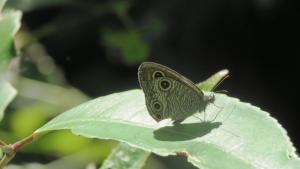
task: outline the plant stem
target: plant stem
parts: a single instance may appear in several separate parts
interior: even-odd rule
[[[38,137],[37,133],[34,133],[27,137],[26,137],[23,139],[12,144],[6,145],[1,146],[2,150],[5,155],[3,157],[0,162],[0,169],[4,168],[11,159],[15,156],[16,152],[20,149],[25,145],[33,141]]]
[[[12,148],[15,153],[21,148],[28,143],[31,142],[36,139],[38,135],[35,133],[34,133],[29,136],[19,141],[18,141],[11,145]]]
[[[3,169],[6,165],[13,157],[14,156],[10,157],[8,155],[4,155],[0,162],[0,169]]]

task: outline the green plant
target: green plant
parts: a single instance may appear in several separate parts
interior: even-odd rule
[[[35,126],[28,129],[29,133],[20,133],[28,136],[11,144],[7,144],[3,141],[0,142],[3,153],[0,164],[1,169],[20,151],[28,144],[35,140],[40,143],[44,141],[50,147],[47,151],[54,150],[57,142],[62,143],[61,136],[51,137],[50,131],[59,130],[71,130],[74,134],[89,138],[104,139],[113,139],[121,142],[103,163],[101,169],[116,168],[137,169],[142,167],[151,152],[162,156],[173,155],[182,155],[187,157],[188,161],[197,167],[210,169],[239,168],[274,168],[286,169],[299,168],[300,160],[295,153],[295,149],[289,139],[284,129],[266,112],[254,106],[223,94],[216,94],[216,105],[223,107],[216,120],[204,123],[199,121],[199,117],[190,117],[182,124],[173,127],[168,120],[158,124],[150,117],[145,106],[143,92],[139,89],[130,90],[101,97],[86,102],[88,98],[73,88],[60,87],[23,78],[19,78],[19,95],[30,95],[26,91],[33,86],[50,92],[49,94],[57,92],[56,97],[63,92],[68,96],[58,101],[48,97],[43,99],[51,102],[51,106],[47,105],[31,105],[26,112],[40,112],[29,116],[30,117],[39,115],[41,120],[34,122]],[[21,13],[17,11],[6,11],[0,14],[0,56],[1,60],[0,103],[0,117],[2,118],[4,110],[16,95],[17,91],[12,85],[11,75],[17,76],[16,72],[11,72],[9,64],[17,64],[13,57],[15,53],[12,46],[15,33],[19,29]],[[199,88],[208,92],[229,72],[225,70],[217,73],[205,81],[198,84]],[[85,140],[74,138],[70,136],[65,144],[57,149],[62,150],[71,140],[78,143],[80,148],[89,143],[89,148],[85,150],[84,156],[99,151],[109,151],[103,149],[97,150],[98,144],[92,144]],[[31,133],[31,129],[45,122],[47,118],[41,112],[46,110],[50,112],[54,110],[48,107],[58,108],[62,111],[68,107],[74,107],[64,112]],[[115,37],[106,37],[106,42],[118,46],[114,39],[125,39],[122,33]],[[213,118],[220,109],[211,104],[206,112]],[[77,167],[77,159],[85,158],[81,155],[77,158],[69,157],[70,164],[69,168]],[[22,116],[22,112],[15,113],[23,118],[15,124],[16,131],[22,125],[22,121],[27,117],[28,113]],[[63,108],[58,105],[67,100],[74,101]],[[53,163],[47,166],[37,165],[41,168],[56,168]],[[29,152],[39,148],[37,143],[33,148],[29,145]],[[0,0],[0,12],[6,1]],[[66,167],[66,159],[62,159],[62,166]],[[78,106],[73,106],[80,102],[85,102]],[[137,62],[129,59],[127,63]],[[86,160],[95,161],[91,157]],[[131,49],[126,53],[130,56]],[[39,97],[34,94],[29,97]],[[65,152],[70,151],[65,148]],[[100,158],[97,153],[96,157]]]

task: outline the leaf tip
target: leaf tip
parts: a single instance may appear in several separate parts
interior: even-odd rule
[[[229,74],[229,70],[228,69],[224,69],[220,71],[217,73],[221,76],[225,76]]]

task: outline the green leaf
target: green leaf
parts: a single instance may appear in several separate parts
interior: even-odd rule
[[[136,168],[138,169],[142,167],[150,153],[134,147],[129,146],[125,143],[119,143],[119,144],[106,160],[102,166],[103,169],[108,168],[121,168],[121,166],[127,166],[123,168]],[[226,76],[229,72],[228,70],[223,70],[218,72],[200,84],[199,88],[203,88],[209,90],[208,86],[212,87],[218,84],[220,80]],[[122,152],[122,154],[126,155],[129,160],[123,161],[118,156],[119,152]]]
[[[200,122],[199,117],[191,117],[185,120],[183,124],[173,126],[171,122],[167,120],[157,123],[150,117],[145,106],[144,95],[142,91],[137,89],[113,94],[95,99],[74,108],[58,116],[36,131],[38,133],[54,130],[67,129],[71,129],[73,133],[91,138],[108,139],[113,139],[128,143],[144,150],[152,152],[163,156],[179,154],[187,156],[189,161],[199,168],[214,169],[241,168],[245,169],[256,168],[268,168],[277,169],[295,168],[300,165],[300,161],[295,153],[295,149],[289,139],[284,129],[279,125],[277,121],[270,117],[268,113],[248,103],[244,103],[234,98],[221,94],[215,94],[216,98],[215,105],[210,105],[206,111],[211,120],[219,113],[215,121],[207,122]],[[222,78],[210,78],[215,84]]]
[[[17,31],[20,27],[21,13],[20,11],[7,10],[2,13],[0,13],[0,71],[6,67],[10,60],[10,59],[14,54],[14,47],[13,43],[14,37]],[[0,9],[1,7],[1,6],[3,2],[4,1],[0,2]]]
[[[13,54],[14,47],[13,46],[13,41],[15,33],[16,33],[20,26],[21,13],[18,11],[14,11],[10,10],[2,12],[2,9],[6,1],[7,0],[0,0],[0,120],[2,120],[4,110],[16,95],[16,91],[11,85],[11,84],[6,81],[5,77],[7,64],[9,63]]]
[[[15,96],[17,92],[16,91],[11,85],[10,83],[3,81],[0,80],[0,120],[2,119],[4,112],[4,111],[9,103],[10,103]]]
[[[146,152],[140,149],[135,148],[128,145],[124,143],[120,143],[113,151],[105,161],[101,167],[100,169],[116,168],[119,169],[138,169],[142,168],[150,154],[149,152]]]
[[[202,90],[206,91],[210,91],[215,87],[216,87],[217,84],[228,75],[229,71],[227,69],[223,69],[225,70],[222,70],[216,73],[210,77],[205,81],[197,84],[198,87]]]

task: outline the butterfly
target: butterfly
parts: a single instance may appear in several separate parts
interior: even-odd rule
[[[192,81],[180,74],[170,68],[160,64],[152,62],[143,62],[138,69],[138,79],[141,87],[144,93],[147,110],[154,120],[158,122],[164,119],[170,118],[176,123],[180,123],[188,117],[198,112],[200,113],[204,111],[209,103],[213,103],[215,99],[214,95],[205,95]]]

